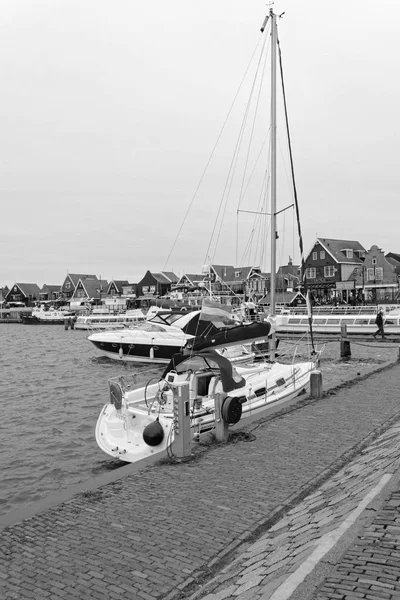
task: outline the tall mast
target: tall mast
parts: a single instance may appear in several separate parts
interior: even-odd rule
[[[276,226],[276,190],[277,186],[276,179],[276,131],[277,127],[276,116],[276,55],[277,41],[276,18],[272,8],[270,8],[269,16],[271,20],[271,163],[270,167],[271,183],[271,268],[270,291],[270,314],[274,316],[276,302],[275,298],[276,286],[276,241],[277,237]]]

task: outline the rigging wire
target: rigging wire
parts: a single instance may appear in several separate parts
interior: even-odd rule
[[[201,185],[215,152],[226,126],[246,77],[261,41],[262,37],[261,35],[254,49],[243,76],[222,126],[219,133],[216,141],[205,166],[185,214],[170,251],[166,259],[163,269],[166,269],[168,263],[180,235],[188,217],[189,213],[196,198]]]
[[[254,93],[255,87],[259,74],[261,61],[263,56],[266,43],[266,37],[264,39],[259,58],[250,93],[238,137],[233,154],[222,195],[219,206],[215,222],[206,254],[207,257],[210,252],[210,248],[213,242],[214,236],[219,221],[219,230],[214,242],[215,246],[212,255],[214,257],[216,253],[228,201],[233,183],[235,172],[247,121],[250,112],[251,104]]]
[[[300,221],[300,216],[296,184],[295,179],[293,159],[289,126],[287,107],[285,89],[283,72],[282,55],[279,38],[277,36],[277,41],[279,61],[283,97],[285,120],[287,133],[289,152],[294,197],[297,220],[300,253],[305,295],[307,299],[307,281],[305,269],[305,262],[302,235]],[[312,313],[309,317],[311,338],[312,347],[314,348],[312,325]]]

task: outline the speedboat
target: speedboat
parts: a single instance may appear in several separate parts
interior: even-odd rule
[[[255,323],[244,325],[233,319],[227,311],[213,307],[210,315],[203,306],[202,310],[185,313],[175,313],[160,311],[152,318],[132,328],[98,332],[92,334],[88,338],[103,355],[113,359],[134,362],[163,363],[167,364],[174,354],[181,352],[185,348],[196,350],[213,347],[217,347],[218,351],[234,361],[248,360],[256,355],[252,350],[252,344],[258,340],[265,341],[270,333],[270,323]]]
[[[215,405],[216,395],[222,397],[222,416],[231,425],[244,421],[247,417],[262,416],[275,403],[289,401],[308,389],[311,375],[317,364],[317,353],[312,360],[290,364],[267,362],[234,366],[231,361],[211,349],[190,353],[186,356],[174,356],[158,382],[151,380],[143,387],[134,390],[133,375],[116,377],[109,380],[110,398],[101,411],[95,430],[97,444],[106,454],[126,462],[136,462],[153,455],[165,453],[173,444],[177,430],[176,408],[177,390],[184,385],[188,385],[188,409],[190,416],[190,433],[193,441],[199,440],[204,433],[212,431],[215,426]]]

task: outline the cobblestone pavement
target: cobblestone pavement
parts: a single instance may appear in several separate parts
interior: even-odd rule
[[[290,511],[261,537],[234,560],[211,582],[192,596],[193,600],[201,597],[205,600],[286,600],[292,596],[305,579],[335,546],[346,532],[398,470],[400,465],[400,423],[397,423],[374,441],[352,461]],[[397,511],[400,505],[400,491],[395,491],[376,518],[339,563],[337,570],[327,578],[312,597],[319,600],[370,598],[400,598],[400,515]],[[311,598],[309,590],[299,594],[299,598]],[[329,557],[330,569],[333,561]]]
[[[0,533],[0,598],[22,600],[29,598],[58,600],[89,599],[169,600],[193,596],[234,558],[238,549],[249,551],[251,541],[261,542],[263,535],[274,535],[274,539],[284,540],[291,526],[300,540],[296,552],[290,547],[294,560],[292,568],[308,555],[318,535],[301,520],[308,518],[308,513],[292,512],[311,493],[315,493],[307,509],[319,514],[318,523],[325,531],[340,523],[339,511],[331,507],[357,506],[360,498],[380,482],[379,477],[368,475],[358,478],[351,496],[337,490],[336,484],[341,485],[340,469],[385,431],[385,443],[376,442],[374,460],[385,471],[398,460],[396,452],[389,451],[391,430],[400,418],[398,397],[399,363],[394,363],[388,368],[364,378],[355,376],[356,385],[344,384],[315,402],[305,397],[294,406],[251,424],[234,434],[228,444],[200,447],[191,461],[178,464],[165,461],[90,492],[79,494],[63,504],[3,529]],[[280,561],[286,560],[287,542],[275,547],[271,573],[280,573]],[[361,464],[345,478],[350,489],[359,469],[368,469]],[[328,487],[324,493],[327,504],[324,511],[319,487],[325,482]],[[249,560],[255,572],[255,555],[248,555]],[[282,517],[296,520],[282,526]],[[260,547],[257,552],[269,552],[269,547]],[[247,593],[255,591],[247,581]]]

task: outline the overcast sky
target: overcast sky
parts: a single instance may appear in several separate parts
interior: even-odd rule
[[[260,27],[269,7],[262,0],[153,0],[149,3],[142,0],[3,0],[0,24],[0,193],[0,286],[17,282],[60,284],[68,273],[94,273],[107,279],[140,280],[147,269],[198,273],[208,257],[218,264],[236,264],[236,199],[226,210],[227,230],[222,231],[218,248],[211,253],[209,244],[233,147],[218,151],[177,241],[177,235],[250,58],[260,39]],[[307,252],[317,236],[359,240],[367,249],[375,243],[386,252],[400,252],[399,225],[400,166],[399,161],[400,51],[399,32],[400,4],[397,0],[351,0],[341,3],[331,0],[280,0],[274,6],[276,13],[286,12],[278,24],[282,53],[304,242]],[[286,264],[290,256],[299,261],[291,217],[281,221],[277,264]],[[243,236],[238,261],[246,243]]]

